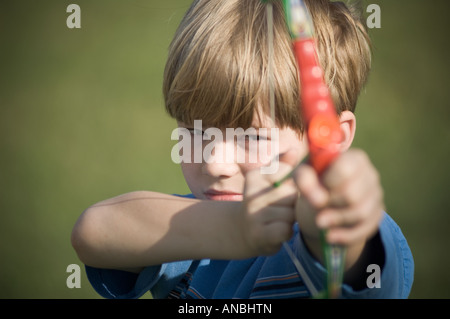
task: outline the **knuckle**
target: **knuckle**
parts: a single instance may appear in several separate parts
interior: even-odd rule
[[[297,177],[296,176],[296,181],[299,188],[302,192],[307,192],[313,188],[315,183],[314,179],[313,174],[309,169],[305,167],[301,167],[299,170],[299,173]]]
[[[353,222],[353,217],[352,219],[349,212],[346,213],[343,213],[339,214],[340,220],[340,225],[344,226],[348,226],[352,224]]]
[[[343,161],[339,168],[338,173],[341,180],[345,180],[352,176],[356,168],[356,166],[350,161]]]
[[[360,149],[353,149],[352,151],[352,155],[356,158],[354,159],[360,163],[369,162],[370,162],[368,155],[366,152]]]
[[[348,205],[353,205],[358,203],[360,199],[360,193],[358,189],[357,188],[358,186],[354,184],[349,184],[344,190],[343,195],[342,193],[343,201]]]

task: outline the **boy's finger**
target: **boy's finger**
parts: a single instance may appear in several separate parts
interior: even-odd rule
[[[378,179],[376,174],[370,171],[364,171],[359,174],[355,175],[350,181],[348,181],[339,187],[330,191],[330,205],[337,207],[343,207],[347,206],[356,205],[361,202],[368,197],[374,196],[374,192],[378,193],[380,188]]]
[[[350,245],[356,242],[360,242],[361,240],[365,240],[372,237],[376,232],[378,228],[378,219],[374,219],[373,221],[367,222],[362,222],[351,227],[337,227],[328,229],[327,234],[327,241],[330,243],[335,244]]]
[[[363,200],[354,205],[340,208],[338,207],[326,208],[319,213],[317,217],[317,223],[320,228],[339,227],[348,227],[377,217],[380,214],[374,214],[373,211],[382,211],[382,193],[375,190],[370,196],[366,196]]]
[[[363,168],[368,164],[368,159],[367,154],[360,150],[352,149],[340,155],[323,174],[322,179],[323,184],[328,188],[336,188],[342,185],[349,180],[360,173]]]
[[[273,181],[283,174],[287,174],[291,169],[290,165],[280,164],[280,170],[277,174],[264,176],[259,174],[258,170],[252,171],[247,174],[246,189],[246,198],[247,202],[252,203],[252,211],[257,211],[269,205],[282,206],[293,206],[298,196],[298,191],[292,181],[288,181],[276,188],[272,187]]]
[[[329,200],[329,194],[327,190],[322,186],[318,176],[314,169],[308,164],[301,164],[294,174],[294,180],[296,183],[302,197],[306,198],[314,208],[318,209],[326,206]]]
[[[273,198],[271,203],[272,205],[283,206],[293,206],[295,203],[298,197],[298,193],[297,189],[293,183],[292,182],[287,182],[280,186],[281,187],[275,188],[271,187],[270,196]]]

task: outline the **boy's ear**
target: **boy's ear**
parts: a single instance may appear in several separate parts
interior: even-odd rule
[[[342,133],[341,149],[341,153],[347,151],[350,147],[353,141],[355,135],[356,127],[356,118],[353,112],[349,111],[343,111],[340,115],[340,125]]]

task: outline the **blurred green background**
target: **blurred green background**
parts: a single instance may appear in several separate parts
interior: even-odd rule
[[[134,190],[151,190],[170,193],[188,193],[179,167],[171,162],[170,151],[174,143],[169,137],[176,123],[165,114],[161,90],[163,70],[169,43],[180,20],[191,0],[146,1],[88,0],[0,0],[0,257],[0,298],[99,298],[88,282],[83,269],[80,289],[66,288],[67,266],[74,263],[82,266],[70,244],[71,229],[81,212],[90,205],[103,199]],[[372,74],[357,109],[358,127],[355,146],[366,150],[380,171],[386,195],[387,210],[401,227],[412,249],[416,267],[412,298],[450,298],[450,227],[449,108],[449,2],[444,0],[422,1],[372,0],[363,4],[377,3],[381,8],[381,29],[370,30],[374,45]],[[71,2],[81,6],[81,29],[68,29],[66,8]]]

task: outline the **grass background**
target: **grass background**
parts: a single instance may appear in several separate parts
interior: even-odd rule
[[[144,1],[88,0],[0,0],[0,293],[0,298],[99,298],[90,285],[83,271],[80,290],[66,288],[66,269],[69,264],[81,264],[70,244],[70,232],[77,218],[86,207],[100,200],[130,191],[143,189],[171,193],[188,191],[179,168],[170,160],[170,151],[174,143],[169,136],[176,123],[164,113],[161,89],[163,71],[169,43],[182,16],[191,0]],[[444,0],[418,1],[365,0],[363,4],[377,3],[381,8],[382,28],[370,31],[374,43],[372,75],[357,107],[358,129],[354,145],[366,150],[380,171],[386,195],[387,210],[401,227],[412,249],[416,267],[412,298],[450,298],[450,257],[448,245],[450,240],[449,151],[449,36],[449,2]],[[81,29],[68,29],[66,7],[74,2],[81,6]]]

